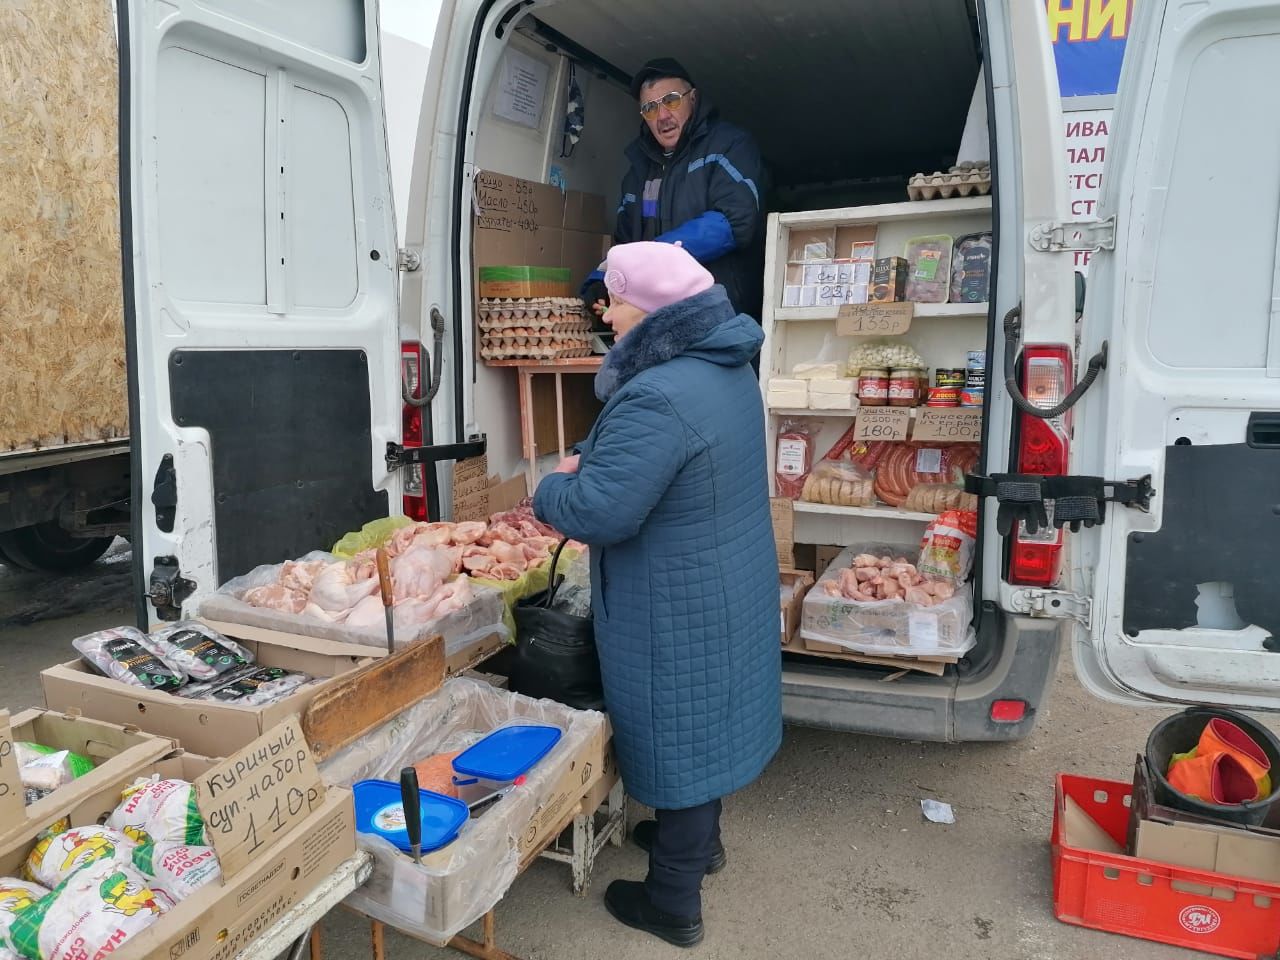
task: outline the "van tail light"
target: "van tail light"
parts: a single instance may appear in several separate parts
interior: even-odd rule
[[[1019,414],[1017,452],[1017,472],[1025,475],[1064,476],[1068,471],[1070,444],[1070,411],[1059,417],[1047,420],[1024,413]],[[1073,363],[1070,348],[1064,345],[1029,345],[1024,348],[1021,364],[1021,386],[1024,394],[1033,405],[1046,409],[1057,406],[1074,387]],[[1051,527],[1029,534],[1024,524],[1018,524],[1010,554],[1008,581],[1021,585],[1048,587],[1055,583],[1059,574],[1065,536],[1064,531]],[[1052,522],[1052,504],[1047,504],[1047,511]]]
[[[402,468],[403,498],[403,513],[414,521],[428,521],[427,496],[425,465],[412,465]],[[421,342],[402,342],[401,357],[401,374],[411,396],[418,399],[421,395],[424,358]],[[423,409],[406,403],[403,407],[402,444],[406,447],[419,447],[425,443]]]

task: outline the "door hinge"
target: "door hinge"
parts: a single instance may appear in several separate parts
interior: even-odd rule
[[[1092,622],[1093,602],[1091,598],[1069,592],[1031,588],[1006,587],[1007,593],[1004,606],[1013,613],[1035,618],[1072,620],[1087,628],[1091,627]]]
[[[481,434],[461,443],[432,445],[417,447],[408,447],[392,442],[387,443],[385,460],[389,471],[393,471],[406,466],[414,465],[433,464],[444,461],[461,461],[485,455],[487,448],[487,435]]]
[[[422,265],[422,260],[421,251],[410,248],[402,248],[397,250],[397,267],[400,272],[414,272],[419,270]]]
[[[149,579],[149,588],[147,596],[160,619],[166,621],[175,621],[181,619],[181,605],[195,592],[196,584],[182,576],[176,556],[159,556],[154,559],[154,564]]]
[[[1116,239],[1116,218],[1112,216],[1104,220],[1051,222],[1039,224],[1032,229],[1029,240],[1031,247],[1039,252],[1061,252],[1114,250]]]

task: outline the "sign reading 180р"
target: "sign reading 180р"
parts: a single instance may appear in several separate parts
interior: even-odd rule
[[[837,335],[842,336],[875,335],[887,336],[900,335],[908,332],[914,315],[914,304],[910,302],[890,302],[884,303],[847,304],[840,307],[837,317]]]
[[[911,410],[907,408],[875,407],[870,408],[862,407],[857,413],[855,423],[855,441],[899,441],[907,439],[911,418]]]

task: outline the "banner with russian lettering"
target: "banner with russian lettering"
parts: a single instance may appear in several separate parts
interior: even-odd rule
[[[1053,46],[1060,86],[1060,95],[1064,98],[1087,96],[1112,95],[1116,93],[1126,41],[1132,21],[1134,0],[1046,0],[1050,35]]]

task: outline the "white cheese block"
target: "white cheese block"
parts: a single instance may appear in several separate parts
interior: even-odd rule
[[[810,383],[809,388],[811,396],[819,395],[847,397],[855,395],[857,380],[850,378],[841,378],[830,380],[815,380]]]
[[[792,375],[797,380],[813,381],[834,380],[839,376],[839,365],[835,363],[823,363],[812,362],[798,364],[793,368]]]
[[[817,410],[853,410],[857,405],[856,399],[852,394],[844,395],[816,393],[811,393],[809,400],[809,408]]]
[[[767,403],[770,408],[781,409],[800,409],[808,407],[809,396],[807,390],[769,390],[767,396]]]

